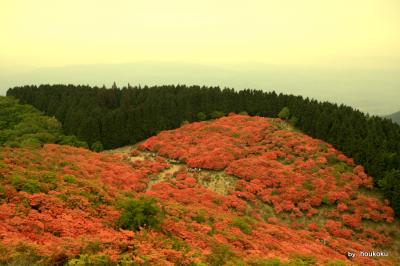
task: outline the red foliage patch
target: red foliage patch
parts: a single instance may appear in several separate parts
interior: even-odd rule
[[[35,248],[39,254],[50,256],[64,254],[69,258],[76,256],[91,243],[100,243],[101,252],[116,260],[124,253],[140,264],[146,260],[153,265],[188,264],[203,261],[213,252],[213,245],[228,245],[234,254],[246,262],[256,258],[277,257],[287,260],[293,253],[314,256],[321,265],[332,259],[346,260],[345,253],[349,250],[366,250],[392,243],[390,230],[386,230],[384,226],[393,222],[393,211],[386,203],[360,192],[359,187],[371,188],[372,180],[361,167],[328,144],[291,130],[289,126],[281,120],[232,114],[219,120],[188,124],[176,130],[162,132],[142,143],[138,149],[157,154],[142,161],[130,161],[129,156],[93,153],[87,150],[55,145],[47,145],[40,150],[8,149],[1,150],[0,185],[0,243],[10,249],[16,248],[22,242]],[[157,198],[164,213],[164,220],[159,230],[143,230],[136,233],[117,229],[116,222],[120,214],[117,203],[128,195],[138,197],[145,195]],[[182,168],[175,173],[159,174],[171,167],[164,158],[175,159],[186,163],[187,167],[213,170],[220,170],[235,177],[236,182],[226,195],[218,194],[201,185],[200,176]],[[365,221],[382,223],[382,229],[371,229]],[[355,262],[367,265],[375,260],[356,258]],[[393,264],[391,260],[382,259],[382,264]],[[134,150],[132,156],[140,156],[140,151]]]

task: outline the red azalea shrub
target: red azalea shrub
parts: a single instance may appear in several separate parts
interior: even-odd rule
[[[342,212],[346,211],[347,209],[348,211],[348,208],[346,204],[342,202],[341,202],[337,205],[337,209]]]

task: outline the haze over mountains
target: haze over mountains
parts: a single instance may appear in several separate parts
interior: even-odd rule
[[[391,119],[395,122],[399,124],[400,124],[400,111],[395,113],[394,113],[388,116],[387,117]]]
[[[0,72],[0,94],[4,95],[7,89],[14,86],[29,84],[48,84],[61,83],[84,84],[110,87],[114,80],[120,87],[125,86],[129,83],[133,85],[148,85],[181,84],[229,87],[237,89],[251,88],[292,94],[349,105],[362,111],[375,115],[385,115],[396,112],[399,108],[398,103],[400,96],[400,79],[397,74],[400,70],[396,65],[376,68],[334,67],[270,65],[266,64],[246,64],[216,65],[208,64],[139,62],[140,63],[71,65],[62,67],[30,68],[23,68],[19,70],[6,69]]]

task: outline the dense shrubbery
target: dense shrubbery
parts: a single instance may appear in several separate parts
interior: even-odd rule
[[[160,224],[161,220],[160,208],[157,205],[157,201],[153,198],[146,198],[142,197],[137,200],[129,199],[123,206],[120,217],[118,221],[118,226],[125,229],[136,231],[140,230],[141,227],[156,228]]]
[[[82,254],[78,258],[70,260],[66,264],[66,266],[87,266],[91,265],[106,266],[114,266],[118,265],[117,263],[112,261],[108,256],[104,255],[96,255]],[[132,261],[131,264],[126,264],[126,266],[131,265],[133,266],[134,264]]]
[[[53,117],[47,117],[33,107],[32,106],[19,104],[18,101],[8,97],[4,97],[0,96],[0,145],[15,147],[26,147],[37,148],[46,143],[57,143],[74,146],[83,147],[87,147],[87,144],[83,141],[78,140],[75,136],[63,136],[61,124]]]
[[[147,230],[151,230],[151,226],[156,225],[153,214],[159,209],[150,199],[128,200],[121,212],[117,203],[126,201],[125,193],[135,193],[145,190],[150,176],[164,169],[169,165],[162,162],[148,160],[131,164],[124,162],[120,155],[93,153],[86,149],[50,144],[46,144],[42,148],[28,149],[4,147],[0,151],[0,263],[12,265],[63,265],[67,261],[72,265],[86,265],[91,262],[95,264],[112,261],[112,265],[116,265],[116,259],[123,265],[133,265],[132,256],[122,262],[119,253],[126,252],[127,246],[132,245],[133,232],[124,230],[119,227],[136,229],[140,225],[148,225],[143,235],[148,234]],[[162,252],[152,249],[143,251],[143,254]],[[153,247],[151,237],[142,237]],[[19,246],[21,242],[27,247],[23,253]],[[136,264],[144,260],[137,258]]]
[[[264,220],[271,225],[284,222],[294,229],[305,229],[310,231],[313,236],[319,239],[330,239],[329,244],[334,248],[343,250],[355,248],[361,244],[367,249],[379,245],[391,245],[390,232],[368,224],[394,226],[393,210],[389,207],[387,202],[369,195],[373,188],[372,178],[365,173],[363,167],[355,164],[353,160],[338,151],[331,145],[298,132],[280,119],[271,119],[230,114],[232,115],[214,121],[193,123],[174,130],[162,132],[140,144],[138,148],[156,152],[160,155],[186,162],[189,167],[214,170],[221,170],[238,178],[234,186],[229,190],[229,194],[221,204],[226,208],[231,209],[243,215],[232,219],[229,224],[235,237],[252,236],[255,229],[259,230],[259,224],[252,226],[252,219],[247,219],[249,205],[258,213],[251,217]],[[184,186],[191,177],[180,174],[175,177],[181,183],[175,184],[179,189],[192,188],[193,184],[189,186]],[[164,200],[178,193],[164,185],[158,195]],[[303,258],[295,258],[291,265],[313,265],[313,262]],[[181,195],[182,202],[190,204],[196,202]],[[269,212],[265,205],[271,206]],[[210,230],[213,236],[216,231]],[[357,243],[352,241],[357,238]]]
[[[251,221],[248,220],[250,219],[246,219],[241,217],[238,217],[233,220],[232,225],[237,227],[245,234],[251,234],[252,231],[250,225]]]
[[[102,150],[104,149],[102,143],[99,141],[94,142],[91,146],[91,150],[98,152],[104,151]]]

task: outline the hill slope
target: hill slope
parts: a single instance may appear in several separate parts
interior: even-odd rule
[[[363,169],[330,145],[297,132],[281,120],[239,115],[233,115],[212,121],[192,123],[175,130],[165,131],[134,147],[107,153],[94,153],[84,149],[49,144],[40,149],[3,148],[0,152],[0,252],[3,263],[26,261],[39,264],[117,263],[124,265],[224,265],[300,265],[338,263],[365,265],[395,265],[398,253],[399,227],[387,202],[372,190],[372,179],[364,173]],[[161,212],[159,228],[146,226],[135,232],[121,226],[121,217],[126,213],[122,203],[132,198],[138,200],[143,195],[157,199]],[[386,250],[390,256],[375,259],[357,256],[352,262],[345,257],[348,251],[368,251]]]
[[[111,149],[134,144],[156,134],[161,131],[177,128],[183,123],[217,118],[231,112],[239,113],[244,111],[251,115],[270,117],[276,117],[285,107],[289,109],[289,119],[307,135],[326,141],[365,168],[366,173],[374,178],[374,182],[392,202],[391,206],[400,217],[400,145],[400,126],[387,119],[365,114],[348,106],[318,101],[300,96],[288,95],[258,90],[245,90],[237,91],[228,88],[173,85],[134,87],[130,86],[119,89],[115,84],[112,89],[84,86],[62,85],[19,86],[8,90],[7,95],[17,97],[21,102],[31,104],[48,115],[54,116],[62,123],[65,133],[74,135],[88,143],[90,147],[94,145]]]
[[[394,113],[386,117],[392,119],[393,121],[399,124],[400,124],[400,111],[395,113]]]

